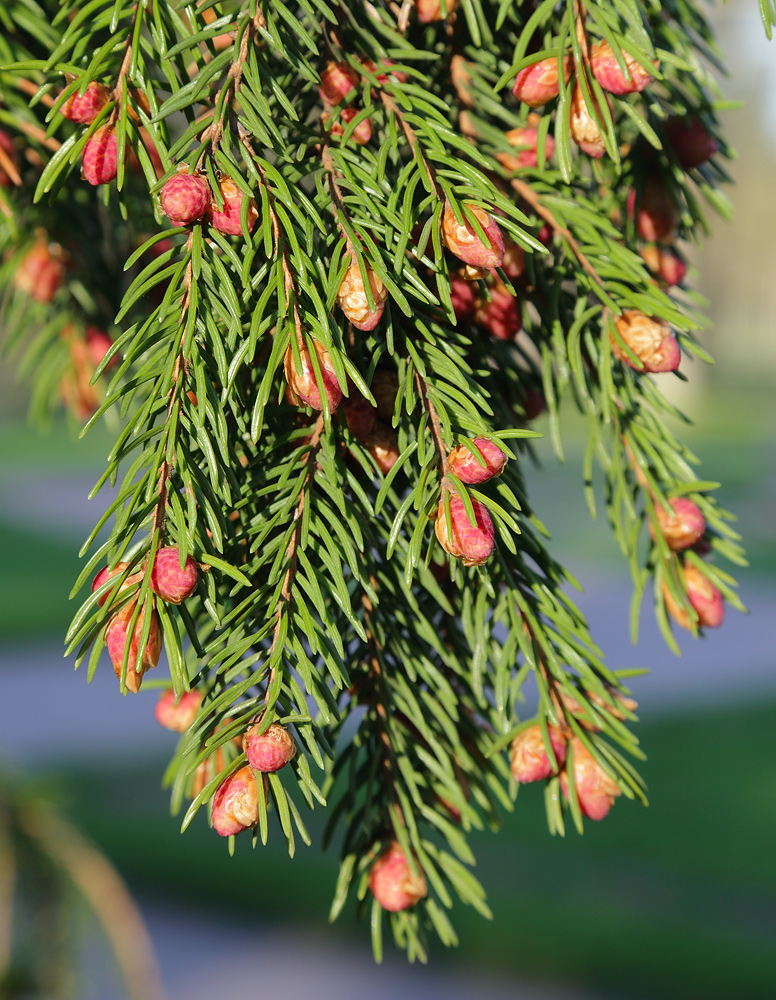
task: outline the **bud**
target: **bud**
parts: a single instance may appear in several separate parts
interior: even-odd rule
[[[375,426],[378,411],[365,399],[359,395],[354,395],[342,401],[341,410],[344,414],[350,434],[361,442],[368,436]]]
[[[7,164],[4,168],[2,159],[0,159],[0,187],[8,187],[15,183],[19,182],[18,173],[18,167],[19,159],[17,150],[12,138],[8,133],[0,128],[0,149],[4,153],[7,160]]]
[[[330,135],[340,137],[344,134],[346,127],[359,113],[358,109],[351,107],[342,108],[338,121],[333,121],[329,128]],[[351,135],[359,145],[366,145],[372,137],[371,119],[367,117],[358,123]],[[332,115],[325,111],[321,115],[321,121],[325,124],[332,120]]]
[[[329,61],[321,74],[321,82],[319,86],[319,92],[321,99],[325,104],[337,105],[359,84],[359,74],[345,62],[338,62]]]
[[[555,771],[547,754],[540,725],[536,724],[521,731],[512,741],[510,752],[510,768],[514,780],[519,783],[528,783],[546,779],[552,775]],[[556,727],[548,726],[549,739],[559,768],[566,759],[566,736]]]
[[[491,268],[500,266],[504,256],[504,240],[500,228],[489,213],[478,207],[468,205],[469,211],[478,221],[488,242],[487,246],[475,232],[471,223],[465,219],[462,223],[458,222],[449,203],[445,210],[442,227],[444,241],[448,249],[465,263],[483,267]]]
[[[244,735],[242,741],[242,746],[249,763],[254,769],[263,773],[270,773],[278,771],[286,765],[296,755],[296,748],[293,739],[287,730],[277,723],[272,723],[263,733],[259,734],[260,725],[256,724],[249,728]]]
[[[607,815],[621,791],[618,785],[595,759],[580,740],[576,737],[572,739],[573,761],[573,776],[577,799],[582,815],[592,820],[601,820]],[[568,775],[565,770],[560,776],[561,787],[565,796],[569,799]]]
[[[678,370],[681,354],[678,343],[669,325],[656,317],[648,317],[642,313],[634,310],[627,310],[615,320],[616,329],[625,343],[641,362],[641,367],[631,360],[615,338],[611,338],[612,352],[616,358],[635,370],[656,373]]]
[[[495,535],[493,523],[487,510],[480,500],[471,499],[475,521],[474,525],[470,522],[463,501],[457,493],[450,493],[450,511],[451,533],[449,537],[446,520],[444,496],[440,501],[435,522],[435,533],[442,548],[451,555],[462,560],[464,566],[475,566],[483,564],[493,552]]]
[[[635,712],[639,704],[633,699],[607,685],[607,689],[612,700],[603,697],[597,693],[589,690],[584,692],[587,699],[594,705],[606,711],[610,715],[619,720],[624,720],[626,712]],[[560,713],[572,715],[580,726],[586,730],[596,732],[600,731],[599,726],[594,722],[588,709],[581,704],[578,700],[565,692],[557,690],[552,693],[553,702]]]
[[[674,241],[679,220],[679,211],[668,189],[659,176],[653,174],[648,177],[638,198],[634,188],[629,192],[626,205],[629,218],[635,218],[638,235],[647,242],[669,243]]]
[[[590,54],[590,62],[592,71],[600,86],[605,90],[616,95],[622,95],[644,90],[651,82],[653,78],[650,72],[646,69],[628,53],[623,50],[622,55],[628,70],[629,78],[625,74],[621,68],[609,43],[602,40],[592,46]]]
[[[719,150],[715,140],[706,128],[698,119],[690,116],[670,118],[665,125],[665,132],[668,143],[682,168],[687,170],[700,166],[709,160]]]
[[[507,235],[505,238],[505,252],[501,267],[508,277],[513,280],[520,278],[525,273],[525,252],[522,247]]]
[[[679,497],[669,501],[671,510],[667,510],[659,504],[655,504],[655,512],[660,530],[670,548],[675,551],[681,551],[694,545],[704,534],[706,527],[706,522],[697,504],[685,497]],[[653,524],[650,520],[649,525],[650,534],[655,538],[655,529]]]
[[[82,178],[93,186],[110,183],[117,176],[118,160],[118,142],[113,126],[105,125],[97,129],[85,144],[82,153]]]
[[[87,348],[91,361],[95,368],[101,363],[109,349],[113,346],[113,341],[107,333],[99,328],[94,326],[89,326],[84,330]],[[109,363],[108,367],[112,366],[118,363],[118,357],[114,356]]]
[[[193,722],[196,717],[203,698],[202,694],[195,690],[185,692],[177,702],[174,691],[170,688],[160,696],[154,710],[154,717],[160,725],[172,731],[182,733],[186,731]]]
[[[242,205],[244,194],[231,178],[225,177],[218,183],[224,206],[218,210],[215,200],[211,200],[207,213],[212,226],[219,231],[231,235],[242,235],[241,217]],[[248,205],[247,218],[247,232],[251,234],[258,216],[258,212],[255,200],[251,198]]]
[[[482,302],[475,316],[475,321],[495,339],[507,341],[514,341],[522,327],[522,319],[519,300],[502,282],[498,281],[490,288],[490,299]]]
[[[95,592],[108,581],[122,574],[127,568],[129,564],[126,562],[118,562],[112,570],[106,566],[99,570],[93,580],[91,587],[92,592]],[[143,575],[143,571],[141,570],[127,577],[119,592],[126,589],[141,579]],[[110,591],[98,599],[98,604],[101,608],[108,598]]]
[[[538,107],[557,97],[560,89],[558,66],[558,59],[550,56],[522,69],[517,75],[513,87],[513,92],[516,98],[533,108]],[[563,70],[565,81],[567,84],[571,76],[572,62],[571,56],[565,56],[563,60]]]
[[[679,284],[684,280],[687,270],[687,265],[675,250],[652,244],[641,249],[640,253],[650,271],[666,286],[671,287]]]
[[[529,388],[524,390],[521,400],[522,406],[527,422],[535,419],[547,410],[547,403],[543,392],[537,389]]]
[[[211,813],[213,827],[220,836],[229,836],[238,834],[244,830],[256,826],[259,821],[258,791],[256,777],[250,766],[244,766],[222,782],[218,787],[213,797]]]
[[[210,187],[204,178],[196,174],[181,172],[166,182],[161,191],[161,207],[172,223],[176,225],[187,225],[201,218],[208,209],[211,199]]]
[[[58,112],[64,117],[78,124],[91,124],[108,101],[109,95],[104,85],[95,81],[91,81],[82,95],[77,91],[63,103]]]
[[[47,303],[52,300],[63,279],[65,272],[64,255],[58,244],[49,244],[45,238],[39,238],[21,259],[13,276],[13,284],[19,290],[40,302]]]
[[[715,628],[720,626],[724,619],[725,610],[722,596],[720,592],[694,564],[685,564],[681,573],[689,603],[696,612],[698,626]],[[690,615],[685,609],[676,604],[665,583],[663,583],[663,594],[668,612],[681,627],[692,630]]]
[[[507,459],[504,453],[494,442],[482,437],[476,437],[473,442],[481,454],[482,460],[466,445],[460,445],[450,451],[448,458],[450,469],[462,482],[472,485],[481,483],[501,474],[505,466]]]
[[[303,340],[298,343],[302,370],[298,370],[291,345],[287,348],[284,358],[284,369],[291,402],[296,405],[309,406],[318,410],[322,409],[321,392],[316,381],[314,368],[307,343]],[[321,380],[330,412],[336,410],[342,398],[342,391],[337,380],[329,353],[319,342],[313,340],[313,345],[318,358],[321,375]]]
[[[397,82],[407,82],[407,76],[404,72],[395,70],[393,62],[388,59],[382,59],[376,64],[373,60],[361,57],[360,61],[365,70],[374,75],[379,83],[384,86],[388,81],[390,76],[394,78]]]
[[[591,113],[585,100],[581,86],[577,83],[574,88],[569,111],[569,124],[571,137],[581,150],[593,158],[601,158],[605,152],[605,146],[604,135]],[[603,120],[602,112],[596,101],[599,118]],[[596,100],[595,95],[591,94],[592,100]]]
[[[336,295],[338,304],[351,324],[361,331],[371,331],[376,327],[383,313],[387,295],[387,291],[382,281],[375,273],[369,265],[365,263],[364,267],[374,303],[374,310],[370,310],[364,283],[358,263],[354,256]]]
[[[370,388],[377,406],[377,416],[384,421],[392,421],[398,392],[398,376],[392,371],[377,369],[373,375]]]
[[[442,10],[442,0],[416,0],[416,6],[418,21],[425,24],[445,19],[446,17],[455,12],[459,5],[460,0],[445,0],[445,11]]]
[[[533,127],[514,128],[505,133],[505,139],[519,152],[515,154],[499,152],[495,155],[498,160],[507,171],[515,171],[526,168],[534,168],[538,166],[538,129]],[[548,134],[545,138],[545,162],[553,155],[555,147],[555,140]]]
[[[458,323],[464,323],[472,320],[476,311],[478,299],[476,290],[472,282],[468,281],[459,273],[452,273],[450,279],[450,292],[453,309]]]
[[[382,474],[386,475],[392,469],[399,457],[398,443],[396,434],[392,428],[378,421],[373,429],[363,440],[363,446],[371,455]]]
[[[127,642],[131,645],[127,662],[126,689],[136,694],[140,689],[143,673],[157,666],[162,647],[162,636],[160,622],[156,612],[152,610],[149,635],[138,672],[138,649],[142,635],[145,616],[144,609],[138,615],[132,635],[129,637],[129,625],[136,606],[136,601],[131,601],[109,621],[105,631],[105,643],[117,677],[121,677],[121,670]]]
[[[197,564],[191,556],[187,556],[184,566],[180,566],[180,550],[176,547],[164,547],[157,551],[151,573],[150,582],[151,589],[165,602],[179,605],[184,600],[193,594],[196,589],[198,578],[198,571]]]
[[[394,840],[377,859],[372,866],[369,876],[369,888],[382,908],[391,912],[399,912],[412,906],[427,895],[427,886],[425,878],[419,867],[413,872],[399,843]]]

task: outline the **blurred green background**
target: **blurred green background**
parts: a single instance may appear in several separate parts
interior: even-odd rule
[[[645,710],[639,734],[648,759],[641,770],[652,795],[648,810],[621,800],[606,821],[560,839],[548,837],[540,789],[526,787],[499,835],[477,835],[472,844],[494,916],[492,923],[459,908],[453,918],[462,943],[457,954],[432,953],[431,964],[483,983],[505,981],[575,996],[753,998],[776,997],[776,669],[769,682],[709,699],[686,692],[674,705]],[[728,133],[739,154],[731,169],[738,186],[728,192],[736,208],[735,223],[714,222],[712,239],[702,251],[689,251],[697,272],[691,282],[708,300],[711,325],[703,340],[718,360],[714,367],[691,366],[689,385],[671,385],[672,397],[696,422],[686,436],[702,461],[703,477],[719,481],[721,502],[737,513],[752,566],[739,575],[764,608],[776,590],[775,495],[776,233],[776,46],[765,43],[754,2],[738,2],[718,12],[718,26],[733,75],[724,92],[747,102],[745,110],[725,115]],[[318,947],[343,956],[369,953],[368,931],[349,914],[330,930],[324,925],[336,873],[336,857],[301,847],[291,863],[277,836],[252,856],[249,843],[238,842],[235,859],[200,821],[181,838],[159,785],[165,762],[163,740],[84,757],[75,745],[63,745],[34,766],[33,784],[47,792],[112,859],[143,900],[295,936],[312,935]],[[3,671],[24,672],[27,649],[60,641],[73,610],[66,597],[79,568],[77,552],[93,516],[84,494],[97,477],[110,438],[99,429],[80,442],[64,423],[41,436],[24,422],[25,395],[6,366],[0,375],[0,634]],[[545,468],[531,473],[531,490],[538,512],[554,535],[556,552],[584,582],[588,576],[628,590],[629,574],[604,523],[590,524],[580,484],[584,426],[572,417],[567,420],[567,462],[560,467],[545,442],[538,447]],[[742,660],[757,660],[766,678],[774,661],[774,643],[749,648],[745,638],[727,666],[734,677]],[[0,723],[21,712],[41,730],[48,725],[32,704],[14,704],[2,697]],[[432,981],[405,979],[402,989],[431,996]],[[684,663],[662,647],[659,666],[680,673]],[[72,679],[72,701],[88,697],[82,676]],[[345,996],[334,975],[317,995]],[[372,971],[372,987],[396,970]]]

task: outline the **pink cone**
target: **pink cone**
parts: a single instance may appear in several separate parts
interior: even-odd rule
[[[479,484],[501,474],[506,464],[507,459],[505,454],[493,441],[478,436],[473,442],[480,452],[484,460],[484,464],[476,454],[465,445],[459,445],[450,452],[448,459],[450,470],[455,475],[463,482],[470,485]]]
[[[540,726],[536,724],[521,731],[511,743],[510,756],[510,768],[514,780],[520,783],[528,783],[546,779],[552,775],[554,771],[545,747]],[[548,730],[551,745],[559,768],[566,759],[566,738],[560,730],[549,725]]]
[[[257,724],[249,728],[243,737],[242,743],[243,749],[252,768],[263,773],[270,773],[278,771],[286,765],[296,755],[296,747],[290,733],[282,726],[274,722],[262,734],[258,733],[259,725]]]
[[[193,594],[196,589],[199,574],[196,562],[191,556],[187,556],[184,566],[180,567],[180,550],[176,547],[166,547],[158,550],[155,558],[150,580],[150,586],[161,599],[168,603],[179,604]]]
[[[417,875],[411,870],[404,852],[398,842],[394,841],[378,858],[372,866],[369,877],[369,888],[382,908],[391,912],[399,912],[412,906],[427,895],[426,879],[416,865]]]

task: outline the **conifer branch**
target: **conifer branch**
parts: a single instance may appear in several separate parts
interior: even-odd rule
[[[562,225],[551,211],[542,203],[539,195],[525,182],[517,178],[512,178],[511,184],[524,200],[529,203],[537,214],[546,221],[559,236],[564,240],[578,260],[580,264],[599,286],[603,287],[603,282],[596,270],[582,251],[569,229]]]

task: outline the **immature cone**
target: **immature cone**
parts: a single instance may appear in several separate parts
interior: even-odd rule
[[[698,626],[715,628],[720,626],[724,619],[725,610],[722,596],[720,592],[699,569],[689,563],[684,565],[682,573],[685,589],[690,604],[697,614],[697,622]],[[681,627],[692,631],[690,615],[674,601],[665,583],[663,583],[663,594],[668,612]]]
[[[91,589],[93,593],[108,581],[120,575],[125,571],[129,564],[126,562],[118,562],[112,570],[106,566],[99,570],[92,582]],[[131,586],[142,578],[143,574],[142,568],[140,571],[127,577],[120,589],[119,593]],[[98,599],[98,604],[101,608],[108,598],[110,591]]]
[[[592,820],[602,820],[609,812],[618,796],[622,794],[617,784],[593,757],[580,740],[575,736],[572,740],[573,758],[573,778],[577,799],[582,815]],[[568,774],[565,770],[560,776],[561,787],[565,796],[569,798]]]
[[[301,370],[298,370],[291,345],[287,348],[284,358],[284,368],[290,401],[296,405],[309,406],[318,410],[322,410],[322,401],[321,392],[315,379],[315,373],[309,350],[305,342],[301,340],[299,347]],[[328,404],[329,411],[333,412],[339,405],[342,398],[342,391],[337,380],[329,353],[318,341],[312,341],[318,358],[321,374],[321,380]]]
[[[164,547],[157,551],[151,573],[150,584],[152,590],[165,602],[177,605],[193,594],[196,589],[199,574],[196,562],[188,555],[182,568],[180,564],[180,550],[176,547]]]
[[[510,751],[510,768],[514,780],[520,783],[528,783],[546,779],[556,772],[546,752],[540,725],[536,724],[521,731],[512,741]],[[566,736],[556,727],[548,726],[548,733],[558,768],[562,765],[566,757]]]
[[[416,0],[416,6],[418,21],[421,23],[429,23],[443,19],[453,13],[459,6],[460,0],[446,0],[445,11],[443,14],[441,0]]]
[[[378,421],[373,429],[363,440],[363,445],[373,458],[383,475],[387,475],[398,459],[399,455],[397,436],[392,428]]]
[[[518,244],[509,236],[505,236],[505,252],[501,267],[508,277],[514,281],[522,276],[525,271],[525,252],[522,247]]]
[[[589,690],[585,691],[586,698],[594,705],[606,710],[610,715],[617,719],[622,720],[626,717],[624,712],[635,712],[639,704],[633,699],[609,687],[614,704],[597,693]],[[558,710],[563,714],[564,710],[575,717],[576,722],[583,728],[589,731],[596,732],[600,731],[600,727],[593,720],[588,709],[584,707],[577,699],[564,692],[557,691],[552,693],[552,699]]]
[[[98,327],[92,326],[87,326],[84,332],[89,355],[92,362],[96,368],[101,363],[109,349],[113,346],[113,341],[107,333]],[[109,363],[107,367],[110,367],[118,363],[118,357],[114,355]]]
[[[358,109],[351,107],[346,107],[340,112],[339,119],[331,124],[329,131],[332,136],[339,137],[345,133],[346,127],[359,113]],[[371,119],[367,117],[358,123],[353,131],[352,136],[359,145],[366,145],[372,137]],[[321,122],[326,123],[332,119],[332,115],[325,110],[321,115]]]
[[[602,40],[592,46],[590,53],[591,69],[600,86],[605,90],[616,95],[622,95],[644,90],[653,80],[652,74],[642,66],[628,53],[623,50],[622,54],[627,67],[630,79],[628,79],[621,68],[609,43]]]
[[[557,97],[560,89],[558,66],[558,59],[554,57],[549,57],[532,64],[518,72],[513,87],[513,93],[519,100],[533,108],[538,107]],[[566,56],[563,61],[563,70],[566,84],[570,78],[572,65],[572,57]]]
[[[617,340],[612,336],[611,340],[612,352],[616,358],[635,370],[653,373],[659,373],[678,370],[681,358],[681,354],[676,338],[668,324],[656,317],[649,317],[635,310],[626,310],[615,322],[616,328],[626,345],[637,357],[641,363],[641,368],[627,355]]]
[[[671,243],[675,239],[680,216],[679,211],[667,187],[658,175],[653,174],[648,177],[638,198],[635,188],[629,192],[626,205],[629,218],[635,218],[637,231],[640,237],[648,242]]]
[[[77,91],[60,106],[59,112],[66,118],[78,124],[91,124],[107,102],[109,97],[107,89],[99,82],[91,81],[82,95]]]
[[[483,242],[467,219],[459,223],[451,206],[448,204],[445,210],[442,227],[443,239],[448,249],[465,263],[480,267],[493,268],[500,266],[504,256],[504,239],[499,227],[491,215],[481,208],[469,205],[469,210],[478,221],[487,240],[487,244]]]
[[[451,532],[448,536],[444,497],[440,501],[435,522],[435,531],[437,539],[444,550],[454,557],[461,558],[464,566],[475,566],[483,564],[493,552],[495,537],[493,522],[485,506],[475,498],[471,500],[475,521],[474,525],[470,523],[463,501],[457,493],[450,493],[450,512]]]
[[[13,283],[16,288],[40,302],[47,303],[52,300],[65,275],[64,255],[57,244],[50,244],[42,238],[37,240],[21,259],[13,276]]]
[[[331,105],[338,105],[345,97],[351,91],[359,84],[359,74],[345,62],[339,62],[329,61],[321,74],[321,82],[319,86],[319,93],[322,101]]]
[[[352,325],[363,331],[371,331],[376,327],[383,313],[387,296],[387,291],[382,281],[366,263],[365,269],[374,304],[374,310],[370,310],[364,283],[357,260],[353,259],[338,290],[337,301],[339,306]]]
[[[258,791],[256,777],[251,767],[245,766],[223,781],[217,788],[212,801],[211,815],[213,827],[220,836],[232,836],[257,825],[259,821]]]
[[[154,709],[154,717],[160,725],[172,731],[182,733],[186,731],[195,719],[203,698],[201,693],[195,690],[185,692],[176,702],[175,693],[171,688],[161,695]]]
[[[515,128],[505,133],[505,138],[515,149],[517,153],[497,153],[496,157],[505,168],[510,171],[515,171],[525,168],[534,168],[538,166],[538,129],[534,127],[525,127],[521,128]],[[545,138],[545,160],[549,160],[555,150],[555,140],[548,134]]]
[[[675,250],[653,244],[641,248],[640,254],[650,270],[660,282],[669,287],[676,286],[684,280],[687,270],[687,265]]]
[[[482,455],[481,459],[467,445],[460,445],[451,450],[448,456],[450,471],[456,475],[462,482],[472,485],[481,483],[501,474],[505,466],[507,458],[503,451],[493,441],[478,436],[472,441]]]
[[[695,545],[704,534],[706,527],[705,519],[697,504],[685,497],[679,497],[669,501],[670,506],[669,510],[656,503],[655,511],[660,531],[671,549],[675,551],[680,551]],[[655,530],[651,520],[649,526],[650,533],[655,537]]]
[[[270,773],[278,771],[286,765],[296,755],[296,749],[293,739],[287,730],[277,723],[273,723],[264,732],[259,735],[260,724],[256,724],[249,728],[243,737],[242,744],[243,749],[252,768],[263,773]]]
[[[0,149],[4,153],[8,163],[8,170],[4,167],[2,159],[0,157],[0,187],[9,187],[18,181],[18,165],[19,161],[18,152],[10,135],[0,128]]]
[[[412,906],[427,895],[427,884],[423,874],[416,863],[416,872],[412,871],[403,850],[398,842],[394,841],[388,847],[377,859],[372,866],[369,876],[369,888],[382,908],[391,912],[399,912]]]
[[[224,206],[219,210],[215,200],[211,201],[207,212],[212,226],[221,232],[231,235],[242,235],[241,217],[242,205],[244,194],[231,178],[225,177],[218,183]],[[255,201],[252,197],[249,201],[247,216],[247,232],[251,234],[258,216],[258,212]]]
[[[519,300],[503,283],[497,280],[490,289],[490,299],[482,301],[476,313],[475,322],[494,338],[499,340],[514,341],[522,327],[522,319]]]
[[[84,146],[82,154],[82,177],[93,186],[110,183],[117,176],[118,162],[118,142],[113,126],[105,125],[97,129]]]
[[[584,153],[594,158],[601,158],[605,152],[605,143],[603,133],[591,113],[585,100],[581,86],[577,83],[574,88],[569,111],[569,124],[571,137]],[[599,119],[601,115],[599,107]]]
[[[126,689],[135,694],[139,691],[144,673],[157,666],[162,647],[162,634],[159,618],[155,610],[151,612],[151,621],[148,639],[138,671],[138,651],[144,625],[145,611],[141,610],[130,637],[129,632],[130,621],[135,608],[135,602],[131,601],[110,620],[105,630],[105,643],[117,677],[121,678],[121,671],[125,651],[128,641],[130,649],[127,664]]]
[[[370,388],[377,406],[377,414],[380,419],[390,422],[393,417],[398,389],[398,378],[395,372],[378,369],[373,374]]]
[[[472,282],[468,281],[459,273],[453,273],[450,277],[450,290],[451,300],[456,319],[460,323],[471,321],[474,317],[478,302],[477,290]]]
[[[341,412],[344,413],[349,433],[358,440],[363,441],[370,433],[374,429],[377,417],[377,411],[368,401],[358,394],[354,394],[341,402]]]
[[[160,199],[163,210],[173,224],[180,225],[187,225],[203,217],[211,203],[211,192],[207,181],[199,175],[182,172],[169,179],[162,188]]]
[[[697,167],[708,161],[718,150],[717,143],[702,123],[696,118],[690,116],[670,118],[665,125],[665,131],[668,142],[674,153],[681,167],[686,170]]]

